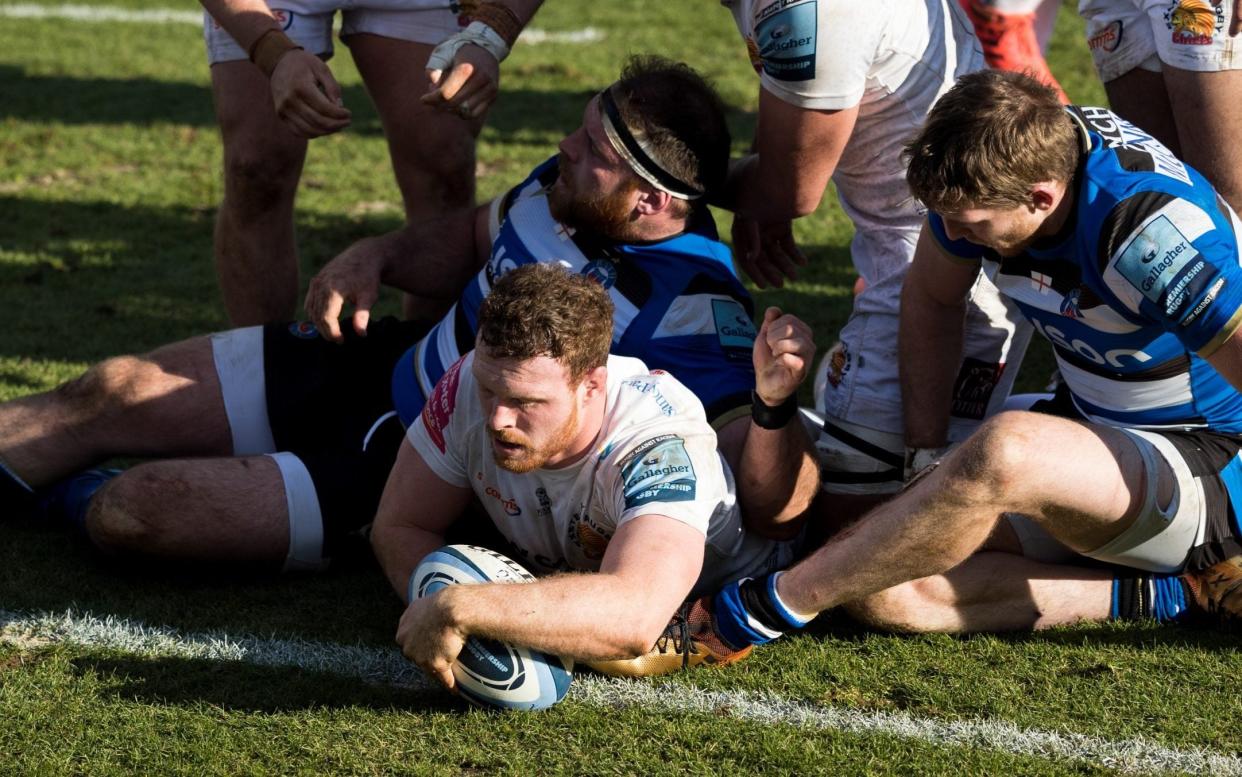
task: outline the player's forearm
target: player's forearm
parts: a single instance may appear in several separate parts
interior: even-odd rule
[[[527,584],[497,584],[451,587],[441,593],[449,622],[466,634],[496,639],[558,655],[563,655],[585,660],[597,660],[636,656],[650,649],[675,609],[676,603],[664,604],[612,574],[562,574]]]
[[[962,354],[965,301],[949,305],[941,304],[910,283],[906,283],[902,293],[899,332],[899,371],[902,395],[906,445],[925,449],[946,445],[953,386]]]
[[[437,299],[456,299],[480,267],[479,256],[487,254],[477,250],[474,226],[475,212],[474,208],[463,208],[425,222],[409,225],[397,231],[371,239],[369,249],[377,252],[382,263],[381,280],[385,285],[420,296]]]
[[[220,26],[225,29],[241,48],[248,51],[255,41],[268,30],[281,28],[267,4],[262,0],[200,0],[202,6]]]
[[[444,536],[418,528],[377,520],[372,526],[371,543],[373,551],[390,584],[402,600],[407,602],[409,580],[420,560],[444,544]]]
[[[728,178],[721,195],[713,202],[740,215],[762,222],[788,221],[813,212],[819,205],[824,189],[823,185],[817,186],[799,175],[796,162],[783,166],[775,162],[761,164],[758,153],[731,162]]]
[[[746,528],[764,536],[777,539],[787,539],[796,535],[802,524],[801,520],[817,492],[819,481],[819,470],[811,439],[806,432],[799,416],[795,415],[783,428],[774,430],[762,428],[750,421],[737,472],[738,498]]]

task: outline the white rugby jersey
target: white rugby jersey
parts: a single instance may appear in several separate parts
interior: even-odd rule
[[[652,372],[638,359],[610,356],[608,362],[608,390],[604,423],[591,453],[565,467],[516,474],[496,466],[472,369],[473,353],[450,367],[425,405],[420,420],[409,427],[407,438],[437,476],[455,486],[472,489],[498,529],[515,547],[522,563],[541,573],[557,570],[598,571],[610,538],[622,524],[639,516],[657,513],[682,522],[705,534],[707,555],[694,594],[710,592],[735,579],[768,570],[782,545],[745,532],[735,500],[731,475],[716,449],[716,438],[696,397],[668,373]]]

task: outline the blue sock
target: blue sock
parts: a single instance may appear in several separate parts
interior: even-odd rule
[[[122,472],[118,469],[92,469],[75,474],[51,486],[40,495],[39,508],[46,518],[67,523],[82,534],[86,534],[86,517],[92,498],[105,483]]]
[[[1177,575],[1128,571],[1117,573],[1113,582],[1110,618],[1117,620],[1153,619],[1162,623],[1174,622],[1183,619],[1189,608],[1188,597],[1181,577]]]

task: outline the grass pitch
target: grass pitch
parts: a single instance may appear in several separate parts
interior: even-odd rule
[[[500,715],[471,710],[425,684],[391,647],[399,603],[364,556],[315,577],[210,579],[110,563],[58,531],[8,522],[0,529],[0,771],[10,773],[589,773],[693,773],[1042,774],[1136,772],[1242,773],[1242,706],[1235,688],[1242,671],[1235,637],[1186,628],[1090,626],[1036,635],[903,638],[872,634],[832,617],[734,667],[636,684],[581,677],[567,701],[546,713]],[[0,2],[0,399],[52,387],[106,355],[137,351],[226,325],[211,267],[211,225],[221,188],[221,160],[201,39],[189,5],[152,22],[162,0],[118,0],[81,7]],[[479,143],[479,197],[496,196],[525,175],[579,119],[586,97],[613,79],[625,54],[648,51],[684,59],[714,77],[729,103],[739,153],[754,126],[757,86],[727,12],[713,1],[587,3],[552,0],[533,24],[546,32],[599,30],[596,42],[520,44],[503,68],[504,90]],[[343,45],[332,64],[355,118],[350,131],[312,142],[296,213],[305,278],[356,238],[398,227],[400,208],[379,124]],[[849,223],[829,195],[817,215],[797,223],[798,236],[813,262],[799,282],[756,298],[795,311],[813,323],[822,349],[830,344],[850,309]],[[1072,6],[1063,10],[1050,60],[1075,101],[1103,104]],[[1050,363],[1037,345],[1021,382],[1040,386]]]

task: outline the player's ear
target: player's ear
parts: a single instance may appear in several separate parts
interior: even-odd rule
[[[585,391],[585,397],[589,398],[597,394],[607,394],[607,370],[606,366],[602,365],[589,370],[583,378],[582,385]]]
[[[1040,182],[1033,185],[1030,194],[1032,208],[1039,211],[1049,211],[1059,202],[1060,196],[1060,188],[1053,182]]]
[[[643,186],[638,189],[639,197],[635,207],[640,215],[648,216],[655,215],[664,211],[668,208],[673,198],[666,192],[650,186]]]

